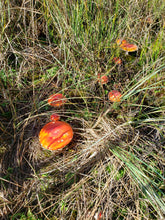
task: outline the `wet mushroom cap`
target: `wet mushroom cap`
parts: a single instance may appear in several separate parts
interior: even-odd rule
[[[116,90],[112,90],[112,91],[108,93],[108,97],[111,102],[120,102],[121,98],[121,96],[122,96],[120,92]]]
[[[65,95],[64,97],[62,94],[58,93],[59,94],[54,94],[49,97],[48,99],[48,103],[50,106],[57,107],[62,106],[66,101]]]
[[[120,65],[121,63],[122,65],[122,61],[121,58],[117,57],[114,57],[113,60],[115,63],[116,64]]]
[[[120,46],[121,49],[128,52],[134,52],[138,50],[138,46],[134,44],[125,43],[124,45],[123,42]]]
[[[103,86],[103,84],[107,84],[109,81],[108,75],[107,77],[106,75],[101,76],[101,74],[98,74],[98,80]]]
[[[60,116],[56,113],[52,114],[50,117],[51,121],[59,121],[60,120]]]
[[[138,46],[137,45],[128,43],[127,40],[119,39],[117,39],[116,42],[119,47],[123,50],[127,52],[134,52],[138,50]]]
[[[129,43],[125,40],[120,39],[116,40],[117,45],[119,45]]]
[[[39,135],[39,139],[42,146],[43,147],[49,150],[55,150],[60,149],[64,147],[68,144],[69,144],[73,137],[73,132],[72,128],[68,123],[60,121],[54,121],[47,123],[41,130]]]

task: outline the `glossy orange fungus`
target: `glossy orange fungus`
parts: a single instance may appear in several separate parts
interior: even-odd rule
[[[116,40],[117,45],[119,45],[129,43],[125,40],[120,39]]]
[[[109,81],[109,80],[108,76],[104,75],[101,76],[100,72],[98,75],[98,80],[103,86],[103,84],[107,84]]]
[[[47,123],[41,130],[39,135],[39,139],[42,146],[47,149],[50,150],[55,150],[60,149],[64,147],[68,144],[69,144],[73,137],[73,132],[72,128],[68,123],[61,121],[54,121]]]
[[[133,44],[125,43],[127,44],[121,44],[120,47],[122,50],[130,52],[134,52],[138,50],[138,46]]]
[[[121,65],[122,64],[122,60],[118,57],[114,57],[113,60],[115,63],[116,64]]]
[[[54,107],[58,107],[63,105],[66,101],[65,95],[64,97],[62,94],[58,93],[59,94],[54,94],[49,97],[48,100],[48,104]]]
[[[58,114],[54,113],[55,114],[52,114],[50,118],[52,122],[53,121],[59,121],[60,120],[60,116]]]
[[[118,46],[119,44],[119,47],[123,50],[127,52],[134,52],[138,50],[138,46],[137,45],[128,43],[126,40],[118,39],[116,42]]]
[[[112,91],[108,93],[108,97],[111,102],[120,102],[121,96],[122,96],[120,92],[116,90],[112,90]]]

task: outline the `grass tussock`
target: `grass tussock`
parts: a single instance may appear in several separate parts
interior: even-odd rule
[[[1,219],[48,219],[53,220],[64,219],[68,220],[81,219],[165,219],[164,189],[165,109],[165,34],[165,2],[153,0],[137,1],[126,0],[108,1],[102,0],[90,1],[63,0],[21,1],[2,1],[0,3],[0,148],[1,170],[0,213]],[[39,142],[38,136],[41,129],[50,119],[50,115],[55,112],[59,113],[61,120],[70,123],[74,132],[73,141],[63,149],[56,151],[49,151],[42,148]],[[47,105],[48,97],[54,93],[61,93],[66,96],[67,102],[62,107],[56,108]],[[138,51],[126,55],[115,42],[119,38],[138,45]],[[112,90],[119,90],[122,94],[121,102],[113,103],[108,100],[108,93]],[[108,83],[102,85],[97,76],[108,75]],[[122,61],[121,65],[115,64],[114,58],[120,57]]]

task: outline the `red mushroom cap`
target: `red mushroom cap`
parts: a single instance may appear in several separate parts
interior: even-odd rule
[[[113,60],[115,63],[116,64],[121,65],[122,63],[122,62],[121,58],[117,57],[114,57]]]
[[[56,113],[52,114],[50,117],[51,121],[59,121],[60,120],[60,116]]]
[[[123,50],[127,52],[134,52],[138,50],[138,46],[137,45],[128,43],[126,40],[119,39],[117,40],[116,41],[117,45],[119,45],[119,47]]]
[[[121,39],[117,39],[116,41],[117,45],[118,45],[129,43],[125,40]]]
[[[108,97],[111,102],[120,102],[121,96],[122,96],[120,92],[116,90],[112,90],[112,91],[108,93]]]
[[[98,80],[103,86],[103,84],[107,84],[109,81],[109,80],[108,76],[105,75],[101,76],[100,72],[98,75]]]
[[[56,94],[51,95],[48,99],[48,104],[54,107],[58,107],[63,105],[66,101],[65,95],[64,97],[62,94],[58,93]]]
[[[73,137],[73,132],[72,128],[68,123],[60,121],[54,121],[47,123],[41,130],[39,134],[39,138],[41,145],[45,148],[49,150],[55,150],[60,149],[64,147],[68,144],[69,144]]]
[[[134,52],[138,50],[138,46],[134,44],[124,43],[126,44],[121,44],[120,47],[122,50],[129,52]]]

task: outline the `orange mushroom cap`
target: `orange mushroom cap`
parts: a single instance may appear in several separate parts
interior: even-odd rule
[[[60,149],[64,147],[68,144],[69,144],[73,137],[73,132],[72,128],[68,123],[61,121],[54,121],[47,123],[41,130],[39,134],[39,139],[42,146],[43,147],[49,150],[55,150]]]
[[[117,57],[114,57],[113,60],[115,63],[116,64],[120,65],[121,63],[122,65],[122,61],[121,58]]]
[[[117,45],[126,44],[128,42],[125,40],[121,39],[117,39],[116,41]]]
[[[48,104],[54,107],[58,107],[63,105],[66,101],[65,95],[64,97],[62,94],[58,93],[56,94],[51,95],[48,99]]]
[[[138,46],[137,45],[128,43],[126,40],[119,39],[117,40],[116,41],[117,45],[119,45],[119,47],[123,50],[127,52],[134,52],[138,50]]]
[[[138,46],[134,44],[124,43],[123,45],[123,42],[120,46],[121,49],[128,52],[134,52],[138,50]]]
[[[60,120],[60,116],[56,113],[52,114],[50,117],[51,121],[59,121]]]
[[[98,75],[98,80],[103,86],[103,84],[107,84],[109,81],[109,80],[108,76],[105,75],[101,76],[100,72]]]
[[[121,96],[122,96],[120,92],[116,90],[112,90],[112,91],[108,93],[108,97],[111,102],[120,102]]]

